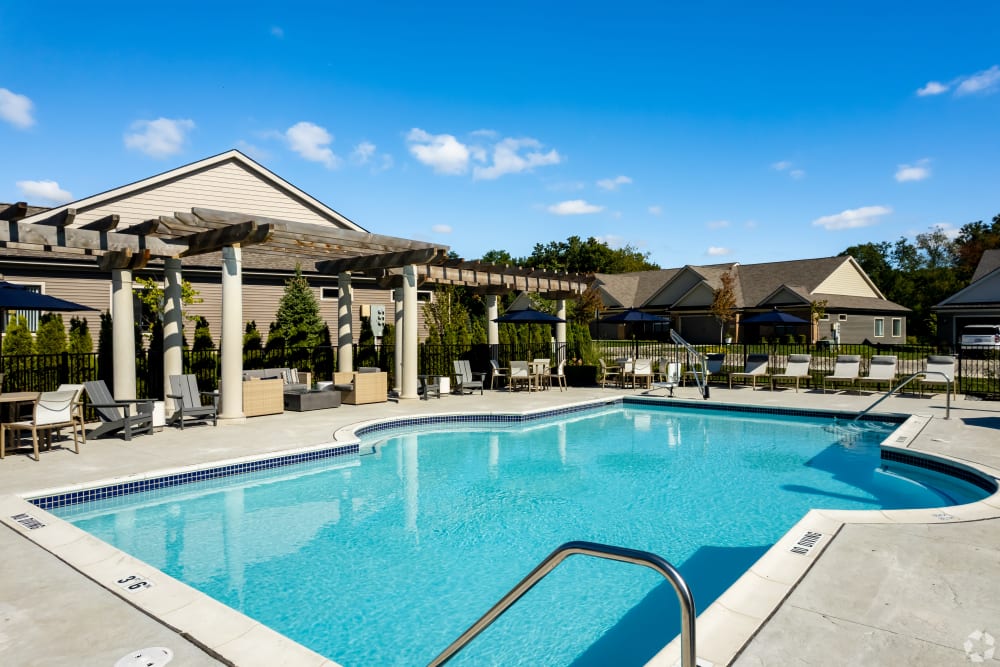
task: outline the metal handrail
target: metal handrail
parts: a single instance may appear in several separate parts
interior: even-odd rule
[[[950,407],[952,387],[952,380],[944,373],[940,371],[920,371],[910,375],[895,387],[877,400],[871,405],[856,416],[853,421],[857,421],[873,409],[880,403],[886,399],[916,378],[928,375],[938,375],[944,378],[946,386],[946,414],[944,419],[950,419]]]
[[[582,541],[572,541],[559,546],[488,611],[430,663],[428,667],[437,667],[445,664],[564,560],[570,555],[579,554],[646,566],[657,571],[669,581],[677,595],[681,608],[681,667],[696,667],[695,648],[695,604],[689,588],[677,570],[667,561],[652,553],[604,544]]]
[[[705,377],[706,360],[705,356],[691,345],[675,330],[671,329],[670,334],[671,339],[676,343],[684,347],[690,355],[694,355],[697,361],[698,369],[691,371],[700,392],[704,399],[708,399],[709,395],[707,383]]]

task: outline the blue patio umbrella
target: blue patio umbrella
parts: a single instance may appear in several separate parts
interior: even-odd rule
[[[11,310],[60,311],[83,311],[96,310],[93,308],[33,291],[26,286],[14,284],[6,281],[0,281],[0,311]]]
[[[645,322],[658,322],[665,323],[671,321],[669,317],[664,317],[632,308],[609,315],[599,321],[603,323],[622,323]]]
[[[567,321],[551,314],[528,307],[523,309],[515,310],[509,310],[499,317],[492,320],[499,323],[547,324],[564,323]]]
[[[741,321],[745,324],[784,324],[788,325],[799,324],[808,324],[808,321],[775,308],[771,311],[757,314],[747,317]]]

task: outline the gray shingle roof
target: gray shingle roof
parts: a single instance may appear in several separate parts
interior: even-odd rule
[[[975,282],[997,269],[1000,268],[1000,249],[991,249],[984,252],[970,282]]]

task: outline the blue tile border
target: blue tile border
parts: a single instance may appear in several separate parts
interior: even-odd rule
[[[167,475],[47,496],[25,499],[41,509],[48,510],[92,501],[101,500],[236,475],[282,467],[312,461],[358,453],[360,448],[356,442],[332,447],[213,467],[192,471]]]
[[[826,410],[752,406],[671,400],[654,397],[630,396],[623,399],[625,404],[661,405],[665,406],[718,411],[781,415],[820,418],[826,417],[853,421],[857,416],[857,412],[843,411],[830,411]],[[878,422],[896,424],[900,424],[906,421],[906,417],[901,415],[867,414],[860,421]]]
[[[886,461],[898,462],[954,477],[971,484],[991,494],[996,493],[998,489],[997,480],[990,479],[984,474],[979,474],[940,459],[903,452],[893,449],[883,448],[881,452],[881,460]]]

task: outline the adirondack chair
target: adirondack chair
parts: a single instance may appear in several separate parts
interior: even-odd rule
[[[477,387],[483,395],[483,379],[486,373],[473,373],[469,360],[454,360],[453,363],[455,374],[456,383],[455,392],[459,394],[472,393]],[[475,376],[479,376],[477,380]]]
[[[170,375],[169,381],[171,392],[167,397],[173,399],[175,403],[175,411],[169,420],[169,424],[176,424],[183,430],[186,418],[190,418],[195,422],[206,422],[211,418],[213,425],[217,425],[217,409],[214,403],[210,405],[202,405],[201,396],[215,396],[214,392],[199,392],[195,374],[186,375]]]
[[[106,384],[103,380],[84,382],[85,389],[89,399],[89,405],[95,409],[101,422],[89,435],[92,439],[121,431],[125,440],[131,440],[132,435],[145,432],[152,432],[153,401],[146,399],[128,399],[118,400],[114,399]]]

